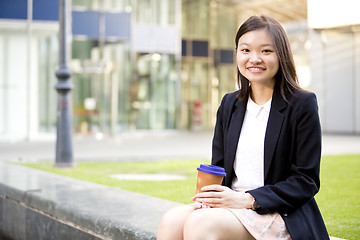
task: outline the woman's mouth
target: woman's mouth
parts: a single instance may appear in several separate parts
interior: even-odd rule
[[[259,67],[248,67],[247,69],[251,72],[261,72],[265,70],[265,68]]]

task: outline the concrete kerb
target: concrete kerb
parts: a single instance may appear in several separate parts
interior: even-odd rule
[[[162,216],[168,210],[181,204],[144,195],[140,194],[73,179],[17,165],[0,163],[0,237],[6,237],[12,239],[79,239],[127,239],[131,240],[138,239],[145,240],[156,239],[156,231]],[[330,236],[330,240],[342,240],[342,239]]]
[[[38,239],[40,235],[46,238],[59,239],[155,239],[157,228],[163,214],[169,209],[181,204],[127,191],[72,179],[37,170],[15,165],[0,163],[1,168],[0,181],[0,234],[5,237],[16,239]],[[16,216],[13,215],[16,208]],[[9,218],[10,213],[13,217]]]

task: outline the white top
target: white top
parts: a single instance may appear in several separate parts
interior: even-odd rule
[[[258,105],[249,97],[242,127],[240,135],[234,164],[234,168],[236,176],[233,181],[232,185],[232,189],[239,191],[245,191],[254,189],[259,187],[264,186],[264,147],[265,135],[272,99],[271,99],[263,105]]]

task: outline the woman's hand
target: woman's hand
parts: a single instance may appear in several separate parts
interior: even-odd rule
[[[210,207],[217,208],[246,208],[250,209],[254,200],[254,199],[249,193],[239,192],[233,190],[227,187],[220,185],[210,185],[203,187],[201,190],[204,192],[197,193],[192,199],[195,203],[195,207],[198,208]]]

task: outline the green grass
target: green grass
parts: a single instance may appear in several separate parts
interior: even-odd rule
[[[26,166],[58,174],[69,177],[101,184],[122,189],[140,193],[183,203],[191,203],[191,197],[195,194],[197,170],[195,169],[202,163],[210,163],[206,160],[175,160],[173,161],[145,162],[124,162],[118,163],[114,162],[90,163],[78,162],[74,168],[53,168],[54,163],[36,163],[22,164]],[[158,181],[142,181],[118,180],[110,176],[112,174],[120,174],[123,173],[166,173],[183,175],[188,178],[184,180]]]
[[[321,167],[321,172],[320,176],[321,180],[321,187],[319,192],[316,196],[316,199],[330,235],[342,238],[354,240],[360,239],[360,172],[360,155],[341,155],[339,156],[327,156],[323,157]]]
[[[171,161],[148,162],[94,163],[87,163],[79,162],[75,168],[54,168],[52,163],[24,164],[24,165],[46,171],[78,179],[97,183],[136,192],[183,203],[191,203],[190,198],[194,195],[196,182],[196,168],[202,163],[210,163],[206,160],[175,160]],[[330,235],[351,240],[360,239],[360,207],[359,203],[360,195],[360,176],[359,172],[360,168],[360,155],[343,155],[339,156],[324,156],[322,160],[321,169],[321,187],[320,192],[315,196]],[[189,177],[185,180],[161,181],[123,181],[112,178],[109,174],[118,174],[120,173],[167,173],[184,175]]]

